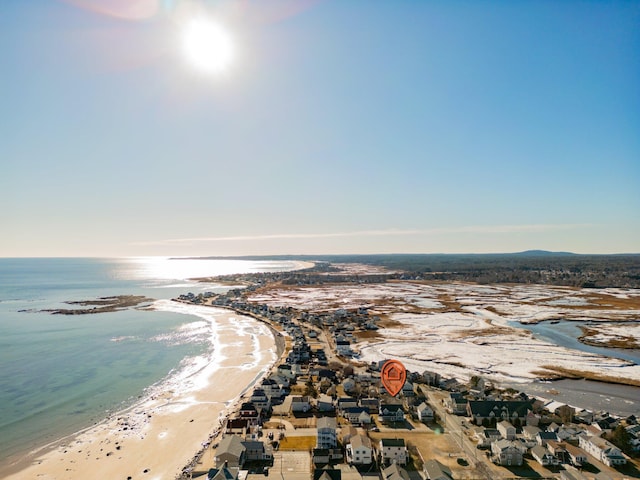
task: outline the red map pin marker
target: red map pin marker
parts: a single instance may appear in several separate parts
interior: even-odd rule
[[[406,381],[406,370],[403,364],[396,360],[389,360],[383,364],[381,372],[381,380],[383,385],[389,394],[395,397],[400,392]]]

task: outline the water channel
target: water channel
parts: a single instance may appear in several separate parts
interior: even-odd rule
[[[551,382],[535,382],[528,384],[502,384],[503,387],[512,387],[531,395],[559,401],[579,408],[583,408],[594,411],[604,410],[619,415],[640,415],[640,387],[613,384],[582,379],[578,380],[563,379]],[[582,334],[581,326],[590,326],[594,322],[562,321],[546,321],[535,324],[522,324],[518,322],[510,322],[510,326],[517,328],[523,328],[532,332],[535,337],[571,349],[624,360],[640,366],[640,349],[619,349],[587,345],[579,341],[578,337]]]

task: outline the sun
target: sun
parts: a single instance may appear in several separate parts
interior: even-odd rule
[[[206,73],[220,73],[226,71],[232,63],[235,54],[232,39],[226,30],[220,25],[205,17],[199,17],[191,19],[185,26],[183,33],[182,44],[184,52],[188,61],[196,68]]]

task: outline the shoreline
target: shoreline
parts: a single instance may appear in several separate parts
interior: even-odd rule
[[[261,379],[270,374],[281,360],[285,350],[284,337],[266,320],[225,308],[208,306],[182,306],[175,308],[183,313],[189,312],[196,317],[206,316],[212,322],[217,322],[214,343],[218,352],[185,379],[180,378],[179,372],[163,380],[159,385],[148,387],[140,400],[87,427],[29,451],[16,462],[0,467],[0,476],[9,480],[32,478],[51,479],[65,479],[90,478],[98,468],[105,478],[180,478],[189,467],[196,467],[205,455],[209,446],[221,432],[226,419],[236,411],[244,397]],[[256,331],[256,321],[265,328]]]

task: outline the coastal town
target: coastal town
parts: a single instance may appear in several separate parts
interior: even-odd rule
[[[381,383],[381,369],[387,360],[364,361],[355,345],[358,339],[373,338],[387,321],[366,305],[312,311],[299,307],[256,302],[264,288],[276,282],[281,290],[293,285],[355,284],[384,283],[389,278],[380,271],[362,275],[360,271],[333,272],[328,265],[319,264],[306,273],[255,274],[225,278],[228,285],[243,285],[220,293],[207,292],[183,294],[179,302],[225,308],[269,324],[280,343],[281,358],[269,374],[244,395],[237,410],[227,418],[189,465],[185,466],[181,477],[214,480],[251,480],[274,477],[284,480],[402,480],[501,479],[524,478],[575,480],[606,480],[640,478],[640,424],[634,415],[623,416],[612,412],[581,409],[549,398],[535,398],[512,388],[498,388],[490,378],[477,374],[463,380],[436,370],[410,371],[400,392],[392,396]]]

